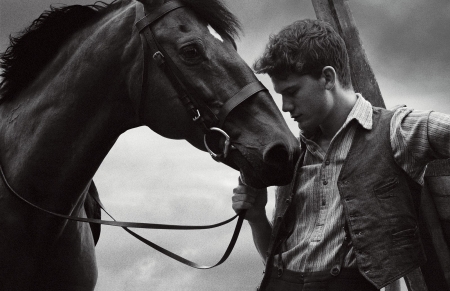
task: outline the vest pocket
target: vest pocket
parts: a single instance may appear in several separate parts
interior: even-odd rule
[[[405,246],[409,245],[414,244],[416,240],[414,239],[418,234],[418,228],[417,226],[414,228],[402,230],[398,232],[392,234],[392,242],[394,246],[405,245]]]
[[[375,195],[380,199],[384,199],[396,196],[396,191],[391,191],[394,189],[399,185],[399,182],[398,177],[395,177],[390,179],[387,183],[383,184],[380,186],[376,185],[373,190]]]

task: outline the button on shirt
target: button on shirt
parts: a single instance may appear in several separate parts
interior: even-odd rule
[[[326,153],[314,141],[317,135],[307,136],[300,133],[300,137],[306,145],[306,150],[302,168],[299,172],[299,186],[295,194],[293,202],[296,206],[296,225],[293,233],[283,247],[283,262],[287,269],[303,272],[330,270],[336,263],[337,255],[345,236],[345,218],[337,184],[338,176],[349,151],[357,128],[362,127],[367,130],[372,130],[372,105],[357,93],[358,98],[346,121],[333,138]],[[450,158],[450,116],[445,114],[427,111],[418,111],[403,107],[395,112],[391,121],[390,136],[393,155],[397,163],[415,181],[422,184],[426,164],[435,158]],[[356,260],[351,247],[344,260],[344,267],[356,267]]]

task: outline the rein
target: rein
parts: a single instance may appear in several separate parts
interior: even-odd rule
[[[133,236],[154,249],[188,266],[199,269],[208,269],[213,268],[223,263],[230,255],[238,238],[241,227],[242,226],[246,210],[242,211],[231,218],[216,224],[208,225],[200,225],[196,226],[192,225],[171,225],[147,223],[116,221],[113,216],[108,213],[99,199],[94,195],[91,196],[101,208],[113,221],[101,220],[102,219],[85,218],[61,214],[47,210],[27,200],[17,193],[8,182],[3,169],[0,164],[0,173],[3,180],[9,191],[22,201],[36,209],[46,213],[60,218],[74,221],[99,224],[122,227],[126,231]],[[128,228],[159,229],[186,230],[209,229],[215,228],[226,224],[232,221],[239,216],[233,235],[225,252],[220,260],[216,264],[209,266],[200,265],[196,263],[181,257],[154,243],[148,240]]]

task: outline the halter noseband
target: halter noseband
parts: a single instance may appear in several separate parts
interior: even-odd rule
[[[189,83],[170,57],[163,48],[157,41],[151,27],[154,22],[160,19],[169,13],[184,6],[179,0],[174,0],[160,5],[152,11],[148,12],[140,1],[136,1],[136,26],[140,35],[143,48],[144,57],[143,78],[141,92],[138,96],[139,99],[134,102],[139,115],[141,102],[142,98],[147,95],[148,81],[148,71],[149,55],[163,71],[176,91],[178,97],[195,123],[201,127],[204,133],[204,143],[206,148],[214,160],[221,162],[226,158],[230,150],[231,144],[230,137],[222,128],[226,118],[231,111],[245,100],[256,93],[267,89],[258,81],[253,82],[246,85],[234,95],[224,103],[217,115],[213,113],[209,107],[200,98],[193,98],[185,85]],[[213,152],[207,143],[207,135],[215,132],[219,133],[225,138],[223,152],[219,154]]]

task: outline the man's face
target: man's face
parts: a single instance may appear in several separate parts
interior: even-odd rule
[[[332,105],[332,99],[325,87],[325,78],[323,77],[318,79],[308,75],[291,74],[285,79],[279,79],[272,77],[275,92],[276,92],[282,95],[282,110],[285,112],[289,112],[292,118],[297,122],[300,129],[307,132],[313,132],[320,126],[327,117],[331,111]]]

